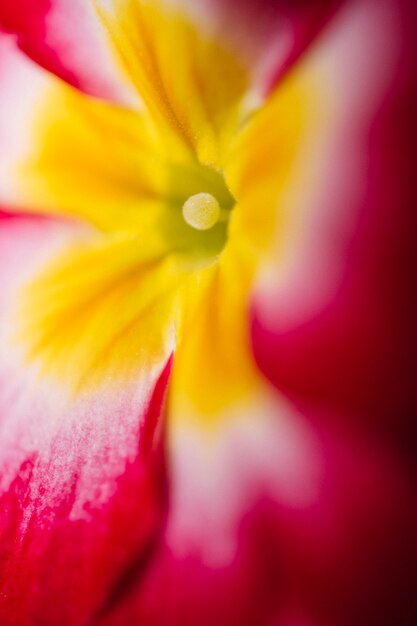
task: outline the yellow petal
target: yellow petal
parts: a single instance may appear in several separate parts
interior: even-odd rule
[[[295,72],[286,79],[260,110],[256,112],[233,144],[225,168],[225,178],[237,202],[230,228],[230,237],[243,240],[252,247],[255,255],[266,252],[269,243],[277,230],[281,229],[283,243],[291,217],[286,210],[285,196],[293,172],[296,168],[304,135],[311,125],[316,103],[314,97],[315,91],[306,77]]]
[[[253,271],[252,265],[246,251],[229,245],[221,256],[219,263],[190,278],[182,290],[182,304],[184,313],[175,356],[170,391],[170,406],[169,411],[171,423],[190,419],[200,421],[204,425],[216,424],[218,418],[224,410],[236,403],[240,404],[259,382],[259,376],[251,354],[249,331],[248,298]]]
[[[153,120],[161,142],[167,151],[195,155],[201,162],[216,167],[220,166],[223,153],[239,123],[243,96],[245,95],[248,82],[247,70],[242,66],[235,54],[228,50],[224,43],[218,41],[191,23],[190,18],[159,1],[150,3],[136,0],[122,0],[122,2],[111,1],[98,9],[112,37],[116,47]]]
[[[86,220],[105,230],[124,229],[141,226],[157,212],[159,199],[167,187],[167,177],[163,163],[156,153],[154,144],[145,120],[139,113],[91,99],[64,84],[51,80],[31,122],[31,136],[26,153],[22,155],[14,170],[15,203],[34,211],[75,216]]]
[[[90,386],[122,384],[148,371],[165,357],[173,347],[176,291],[183,275],[177,258],[147,246],[142,240],[126,235],[113,236],[105,235],[71,250],[57,259],[53,267],[49,265],[22,293],[19,313],[18,340],[26,353],[28,362],[38,365],[41,376],[55,377],[75,393]]]

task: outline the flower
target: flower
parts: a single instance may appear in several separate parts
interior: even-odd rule
[[[338,626],[415,624],[416,505],[413,478],[413,365],[409,347],[414,334],[411,259],[415,230],[413,63],[416,59],[411,2],[357,0],[353,2],[169,0],[21,0],[1,6],[0,132],[1,284],[0,331],[4,348],[0,360],[0,618],[9,626],[120,626],[145,625]]]

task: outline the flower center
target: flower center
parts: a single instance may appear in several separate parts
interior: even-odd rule
[[[220,215],[220,207],[218,201],[211,193],[202,192],[190,196],[183,205],[182,212],[185,222],[190,226],[198,230],[209,230],[218,222]]]
[[[235,204],[235,200],[228,188],[222,172],[196,162],[192,161],[184,164],[167,164],[166,175],[166,190],[163,198],[164,210],[155,224],[162,239],[166,241],[167,250],[174,250],[191,261],[194,267],[199,269],[203,266],[217,261],[227,242],[229,219]]]

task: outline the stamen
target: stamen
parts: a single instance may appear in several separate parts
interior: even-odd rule
[[[218,222],[220,215],[220,208],[217,200],[213,195],[203,192],[191,196],[187,199],[182,208],[182,212],[184,219],[188,225],[198,230],[206,230],[210,229]]]

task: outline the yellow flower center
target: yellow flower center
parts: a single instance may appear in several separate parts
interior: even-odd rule
[[[259,261],[268,251],[272,236],[276,236],[276,224],[288,214],[286,190],[292,175],[306,111],[316,110],[304,86],[289,81],[256,112],[248,111],[246,95],[251,74],[229,48],[200,32],[184,18],[161,10],[158,3],[128,2],[128,18],[112,22],[115,45],[123,41],[123,56],[145,106],[136,110],[103,103],[56,82],[49,89],[35,119],[36,148],[16,169],[16,185],[22,205],[86,223],[90,236],[65,249],[28,284],[20,301],[18,341],[24,346],[28,361],[39,364],[40,374],[62,380],[76,399],[88,389],[132,386],[175,350],[175,365],[171,379],[171,414],[212,414],[246,393],[258,375],[252,359],[249,331],[250,290]],[[111,160],[103,146],[103,136],[111,150]],[[176,71],[171,71],[174,50]],[[123,32],[124,24],[129,24],[128,36]]]

